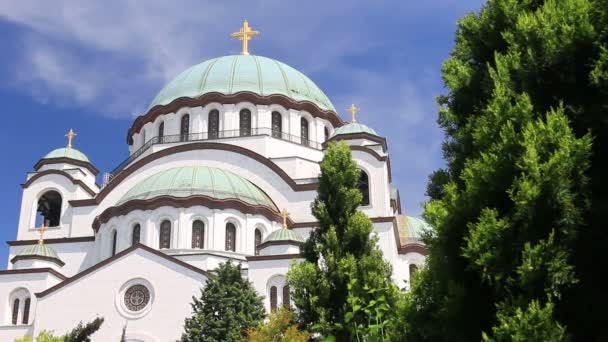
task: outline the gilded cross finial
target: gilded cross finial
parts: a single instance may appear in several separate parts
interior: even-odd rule
[[[287,220],[289,213],[285,210],[287,209],[283,209],[280,213],[283,219],[283,229],[288,229]]]
[[[41,246],[44,243],[43,236],[46,229],[44,222],[44,220],[41,224],[40,229],[39,227],[40,238],[38,242]]]
[[[353,104],[351,104],[351,106],[347,109],[351,114],[351,121],[352,123],[356,123],[356,114],[359,110],[360,109]]]
[[[72,130],[74,129],[70,129],[70,131],[65,135],[68,139],[68,143],[67,146],[68,148],[72,148],[72,141],[75,136],[77,136],[77,134]]]
[[[252,37],[260,34],[260,32],[258,31],[251,30],[251,27],[249,25],[247,20],[245,20],[242,27],[239,32],[235,32],[231,34],[231,37],[233,37],[237,38],[242,41],[242,54],[245,55],[249,55],[249,44],[248,44]]]

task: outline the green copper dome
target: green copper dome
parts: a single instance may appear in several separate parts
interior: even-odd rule
[[[264,243],[272,241],[290,241],[298,243],[302,243],[305,242],[303,238],[296,232],[290,229],[281,229],[271,233],[264,241]]]
[[[202,195],[217,199],[238,199],[250,204],[266,206],[276,211],[277,209],[271,199],[258,187],[248,180],[231,172],[217,168],[202,166],[186,166],[162,171],[147,178],[140,182],[128,191],[119,202],[124,203],[131,200],[146,200],[161,196],[186,197],[197,195]]]
[[[350,123],[348,124],[340,127],[335,130],[333,136],[349,134],[362,133],[366,133],[378,136],[378,134],[371,128],[365,125],[358,123]]]
[[[59,148],[52,151],[46,155],[43,159],[60,158],[68,158],[90,163],[88,157],[83,153],[76,149],[72,148],[65,147],[63,148]]]
[[[433,228],[424,220],[420,218],[412,216],[404,215],[398,215],[397,217],[399,233],[401,239],[409,239],[420,240],[426,232],[431,231]]]
[[[306,76],[292,67],[270,58],[248,55],[231,55],[212,59],[193,66],[183,72],[165,86],[151,103],[149,109],[157,105],[165,105],[180,97],[196,98],[206,93],[217,92],[227,95],[245,91],[252,92],[262,96],[278,94],[286,96],[296,101],[308,101],[314,103],[323,110],[336,111],[329,99],[317,85]]]
[[[59,259],[58,255],[54,249],[45,244],[36,244],[34,245],[30,245],[21,250],[17,256],[23,257],[24,256],[37,256],[51,258]]]

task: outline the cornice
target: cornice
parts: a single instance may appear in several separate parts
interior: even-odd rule
[[[278,260],[285,260],[301,258],[304,256],[301,254],[280,254],[278,255],[268,255],[248,256],[246,257],[248,262],[251,261],[259,261]]]
[[[41,260],[45,261],[52,262],[60,266],[64,266],[65,264],[64,262],[57,258],[45,256],[33,255],[26,255],[20,256],[22,255],[17,255],[10,260],[10,262],[14,264],[15,263],[20,260]]]
[[[63,163],[70,164],[82,167],[87,169],[91,172],[96,176],[99,172],[99,170],[93,166],[90,162],[87,162],[71,158],[63,157],[57,158],[46,158],[40,159],[34,166],[34,168],[37,172],[43,165],[52,164],[58,164]]]
[[[55,244],[72,243],[91,242],[95,241],[95,236],[87,236],[85,237],[59,238],[44,239],[44,244]],[[33,245],[39,243],[38,238],[33,240],[25,240],[5,241],[10,246],[16,246]]]
[[[380,137],[366,132],[359,133],[355,133],[341,134],[333,136],[325,142],[323,144],[324,149],[330,141],[351,140],[366,139],[378,143],[383,147],[383,151],[386,152],[388,148],[386,140],[384,137]]]
[[[30,178],[23,184],[20,186],[25,189],[30,186],[33,182],[42,177],[48,175],[54,174],[63,176],[70,180],[73,184],[81,187],[88,193],[92,196],[96,196],[96,192],[86,185],[83,181],[75,179],[70,175],[66,172],[61,170],[50,169],[48,170],[40,171]]]
[[[5,275],[24,274],[45,273],[49,273],[53,275],[62,280],[64,280],[68,279],[67,277],[55,270],[51,268],[32,268],[28,269],[18,269],[4,270],[0,270],[0,276]]]

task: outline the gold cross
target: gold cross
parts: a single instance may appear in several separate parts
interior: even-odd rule
[[[72,141],[75,136],[77,136],[77,135],[71,128],[67,135],[64,135],[68,138],[68,142],[67,146],[68,148],[72,148]]]
[[[351,104],[351,106],[347,109],[351,114],[351,121],[352,123],[356,123],[356,114],[359,110],[360,109],[353,104]]]
[[[249,55],[248,43],[251,38],[260,34],[260,32],[251,30],[247,20],[245,20],[242,27],[239,32],[235,32],[231,34],[231,37],[233,37],[237,38],[242,41],[242,54],[245,55]]]
[[[46,229],[44,222],[44,220],[41,224],[41,227],[39,228],[40,238],[38,242],[41,246],[43,243],[43,236]]]
[[[289,215],[289,213],[285,210],[287,209],[283,209],[280,213],[283,219],[283,229],[287,229],[288,227],[287,223],[287,219]]]

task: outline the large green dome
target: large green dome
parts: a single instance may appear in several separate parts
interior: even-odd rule
[[[217,168],[204,166],[186,166],[164,170],[149,177],[138,183],[125,194],[119,202],[123,203],[133,200],[147,200],[162,196],[187,197],[198,195],[206,196],[217,199],[238,199],[250,204],[266,206],[276,211],[277,209],[271,199],[258,187],[248,180],[231,172]]]
[[[263,96],[273,95],[277,94],[286,96],[296,101],[308,101],[314,103],[323,110],[336,111],[331,102],[319,87],[305,75],[293,68],[279,61],[265,57],[248,55],[231,55],[212,59],[193,66],[183,72],[165,86],[151,103],[149,109],[158,105],[165,105],[180,97],[196,98],[206,93],[217,92],[227,95],[247,91]]]

